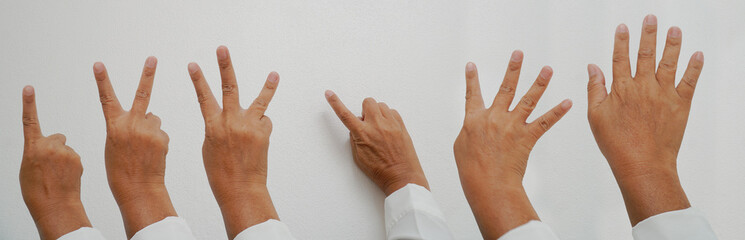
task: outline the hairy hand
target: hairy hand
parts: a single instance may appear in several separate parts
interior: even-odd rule
[[[454,144],[454,153],[463,189],[479,225],[484,238],[495,239],[510,230],[531,220],[538,220],[538,216],[533,209],[522,186],[522,180],[526,170],[529,154],[539,138],[564,116],[571,107],[571,101],[566,100],[531,123],[526,122],[546,88],[552,76],[551,67],[544,67],[530,89],[511,112],[509,108],[514,98],[522,63],[523,53],[515,50],[512,55],[507,71],[499,91],[490,107],[486,109],[481,93],[476,66],[470,62],[466,67],[466,81],[467,85],[466,102],[466,112],[463,127]]]
[[[246,110],[240,106],[237,82],[228,49],[222,46],[217,49],[217,56],[222,78],[223,108],[221,109],[210,89],[197,63],[190,63],[188,69],[195,88],[205,123],[205,137],[203,145],[203,158],[205,168],[213,194],[221,208],[229,237],[233,238],[244,229],[270,219],[279,219],[266,187],[267,177],[267,159],[270,135],[272,130],[272,121],[264,114],[278,86],[279,76],[276,72],[270,73],[260,94]]]
[[[589,106],[588,117],[592,131],[600,149],[606,158],[624,194],[632,225],[652,215],[666,211],[686,208],[689,204],[681,187],[677,175],[676,160],[687,122],[694,90],[703,65],[703,55],[700,51],[693,55],[679,85],[675,87],[675,79],[682,38],[681,30],[675,26],[668,30],[666,46],[659,65],[655,72],[657,20],[655,16],[650,15],[645,18],[638,55],[636,74],[632,77],[629,59],[629,31],[625,25],[619,25],[615,34],[615,44],[613,56],[613,76],[612,89],[609,94],[606,89],[604,75],[596,65],[588,65],[590,79],[588,89]]]
[[[105,67],[102,63],[96,63],[93,67],[107,128],[107,135],[105,149],[105,156],[106,170],[110,188],[119,206],[123,216],[128,237],[150,224],[176,214],[167,192],[164,181],[169,138],[167,134],[160,129],[161,123],[160,118],[151,113],[146,113],[150,98],[157,62],[156,57],[149,57],[146,61],[132,107],[130,111],[123,110],[115,94]]]
[[[80,228],[91,226],[80,199],[80,187],[83,170],[79,155],[71,148],[65,145],[66,137],[61,134],[54,134],[44,138],[41,132],[37,115],[34,90],[31,86],[26,86],[23,91],[23,102],[24,150],[19,177],[23,198],[37,226],[41,239],[56,239],[65,234]]]
[[[363,112],[362,117],[358,118],[348,110],[335,93],[327,90],[325,94],[327,100],[340,119],[350,132],[350,139],[354,160],[357,165],[387,196],[410,183],[416,184],[429,189],[428,183],[421,167],[410,136],[405,127],[402,118],[396,110],[390,108],[383,102],[378,103],[372,98],[366,98],[363,102]]]

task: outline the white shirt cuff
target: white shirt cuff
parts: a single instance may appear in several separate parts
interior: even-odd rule
[[[529,221],[529,222],[519,226],[509,231],[500,237],[498,240],[557,240],[559,239],[553,232],[548,225],[542,222],[534,220]]]
[[[716,235],[705,217],[703,213],[693,208],[666,212],[648,218],[640,222],[632,228],[632,235],[635,240],[712,240],[717,239]]]
[[[190,229],[185,220],[179,217],[175,217],[171,216],[149,225],[135,233],[131,240],[148,240],[152,239],[157,240],[191,240],[195,239]]]
[[[105,239],[101,232],[94,228],[88,227],[83,227],[81,228],[66,234],[58,238],[57,240],[103,240]]]
[[[269,240],[290,240],[295,239],[291,234],[288,227],[283,223],[275,219],[271,219],[266,221],[252,226],[240,232],[233,240],[236,240],[264,239]]]
[[[388,239],[453,239],[452,234],[447,227],[444,215],[435,200],[430,191],[423,187],[415,184],[407,184],[407,185],[388,196],[385,200],[385,221],[387,236]]]

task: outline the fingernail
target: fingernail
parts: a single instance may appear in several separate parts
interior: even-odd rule
[[[597,71],[592,64],[588,64],[588,66],[587,67],[589,76],[592,77],[596,76],[598,74]]]
[[[549,66],[544,66],[541,71],[540,74],[540,76],[544,79],[550,79],[551,76],[553,72],[551,67]]]
[[[572,102],[570,99],[567,99],[563,101],[562,100],[561,107],[564,110],[569,110],[571,107],[573,103]]]
[[[682,36],[682,32],[681,32],[680,28],[676,27],[671,27],[668,33],[668,36],[672,38],[680,38]]]
[[[34,88],[32,86],[28,85],[23,88],[23,95],[25,96],[29,96],[33,95],[34,91]]]
[[[145,66],[148,68],[155,68],[155,67],[157,63],[157,58],[153,57],[155,56],[151,56],[146,59]]]
[[[655,15],[650,14],[645,17],[644,24],[647,25],[656,25],[657,23],[657,19]]]
[[[523,55],[522,51],[518,50],[517,50],[513,52],[511,56],[511,61],[514,62],[519,62],[523,59]]]
[[[625,24],[621,24],[617,26],[616,32],[619,33],[628,33],[628,28]]]
[[[105,68],[103,64],[104,63],[99,62],[96,62],[93,67],[94,71],[94,73],[99,73],[103,72]]]
[[[227,58],[228,56],[228,51],[227,47],[223,46],[219,46],[217,50],[217,56],[219,60],[223,60]]]
[[[694,55],[696,56],[694,56],[696,60],[702,62],[704,61],[704,57],[703,52],[699,51],[697,51]]]
[[[277,83],[279,79],[279,77],[278,73],[274,72],[272,72],[269,77],[268,80],[271,83]]]
[[[193,74],[195,73],[199,70],[199,66],[195,63],[193,62],[188,64],[188,72],[189,70],[190,74]]]
[[[334,95],[334,92],[330,90],[326,90],[325,92],[325,96],[328,97],[330,97]]]
[[[466,70],[470,72],[475,70],[476,67],[474,63],[470,62],[468,62],[466,68]]]

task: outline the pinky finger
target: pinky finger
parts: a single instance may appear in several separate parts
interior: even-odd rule
[[[557,122],[567,113],[572,106],[572,100],[566,99],[546,113],[528,125],[530,131],[536,138],[540,138],[544,134]]]
[[[681,98],[691,101],[693,97],[694,91],[704,64],[704,56],[702,52],[696,52],[691,58],[689,62],[688,66],[680,82],[677,87],[677,91]]]

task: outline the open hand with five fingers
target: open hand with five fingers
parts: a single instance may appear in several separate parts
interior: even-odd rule
[[[107,132],[105,151],[106,171],[110,188],[122,214],[127,235],[129,239],[139,230],[153,223],[168,217],[177,215],[166,189],[164,180],[169,138],[167,134],[160,129],[161,123],[160,118],[151,113],[146,113],[150,98],[157,62],[156,57],[150,57],[146,60],[142,73],[140,82],[130,111],[125,111],[121,106],[117,98],[104,65],[99,62],[94,64],[93,69],[106,122]]]
[[[350,130],[350,139],[354,161],[357,165],[387,196],[410,183],[416,184],[429,189],[428,183],[419,161],[409,134],[398,111],[390,108],[383,102],[378,103],[372,98],[364,98],[362,114],[359,118],[349,111],[334,92],[328,90],[325,94],[327,100],[341,121]]]
[[[512,54],[505,76],[498,93],[490,107],[486,109],[481,93],[476,65],[469,62],[466,67],[466,111],[463,127],[454,144],[454,153],[462,186],[484,238],[489,239],[496,239],[508,231],[531,220],[539,220],[538,216],[531,205],[522,185],[522,180],[525,173],[529,154],[540,137],[565,115],[572,105],[571,101],[567,99],[531,123],[526,122],[546,88],[552,76],[552,69],[547,66],[542,69],[532,86],[512,111],[509,108],[514,98],[523,59],[523,53],[515,50]]]
[[[606,91],[605,78],[598,66],[592,64],[588,66],[589,79],[588,90],[588,117],[591,128],[600,149],[606,158],[621,189],[632,226],[648,217],[667,211],[683,209],[690,206],[678,179],[676,161],[689,115],[694,90],[703,66],[704,58],[701,52],[694,53],[690,60],[679,84],[675,87],[676,75],[682,40],[681,30],[677,27],[671,27],[667,33],[667,39],[661,60],[655,71],[656,63],[656,46],[657,20],[655,16],[649,14],[644,21],[637,61],[636,73],[632,75],[629,58],[629,30],[623,23],[617,27],[615,35],[615,45],[613,53],[613,79],[610,93]]]
[[[212,93],[199,66],[195,63],[188,64],[188,70],[194,85],[205,123],[205,137],[202,150],[205,169],[214,195],[221,209],[229,238],[233,238],[244,229],[270,219],[279,219],[270,197],[267,187],[267,159],[270,135],[272,130],[272,121],[264,114],[278,86],[279,76],[276,72],[270,73],[265,82],[264,87],[248,109],[243,109],[240,105],[237,81],[228,49],[224,46],[219,46],[216,52],[222,81],[222,97],[223,107],[221,108]]]
[[[34,87],[26,86],[23,90],[23,116],[24,148],[19,177],[23,198],[36,225],[41,239],[56,239],[67,233],[83,227],[92,227],[86,214],[80,198],[81,177],[83,170],[79,155],[71,148],[65,144],[66,138],[63,134],[54,134],[46,137],[42,135],[37,114]]]

